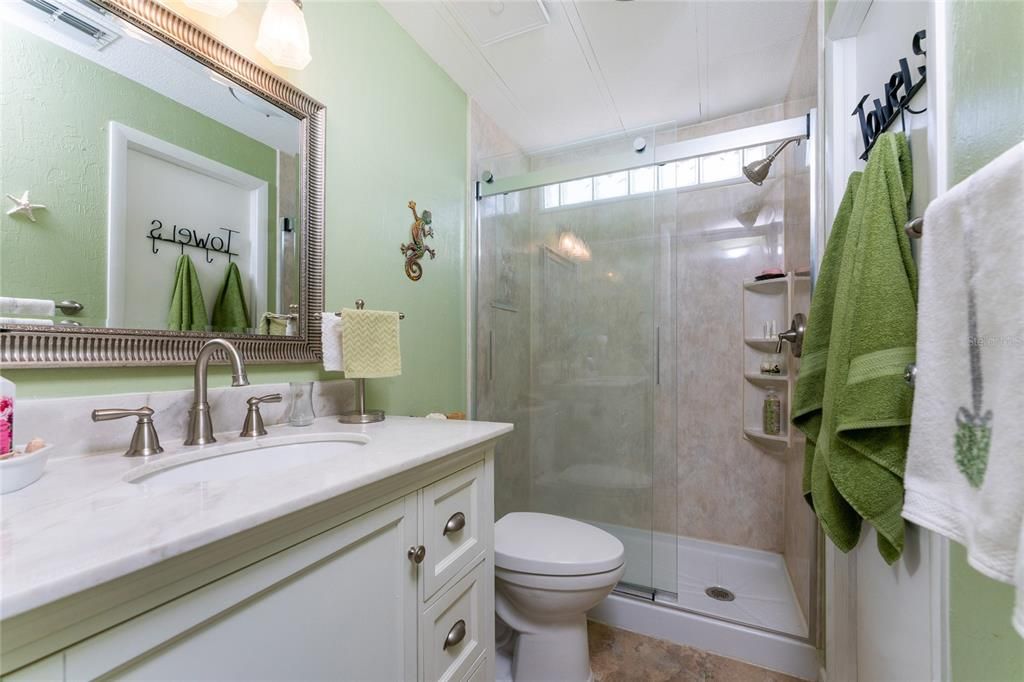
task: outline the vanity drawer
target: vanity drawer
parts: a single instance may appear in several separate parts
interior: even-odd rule
[[[485,639],[492,630],[488,626],[488,617],[493,622],[494,615],[487,600],[488,564],[485,559],[461,580],[441,595],[437,601],[423,613],[421,625],[422,676],[424,680],[468,680],[476,668],[476,663],[486,651]]]
[[[422,497],[422,538],[427,552],[422,566],[423,580],[423,600],[428,601],[447,582],[478,558],[487,545],[493,523],[487,512],[487,498],[485,494],[484,461],[457,472],[425,488]]]

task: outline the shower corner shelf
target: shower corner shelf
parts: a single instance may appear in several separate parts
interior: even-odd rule
[[[744,438],[759,448],[776,452],[791,447],[793,443],[794,431],[788,423],[795,379],[794,365],[797,361],[789,350],[789,344],[783,344],[787,368],[783,375],[762,375],[759,370],[761,359],[775,351],[777,340],[763,338],[762,322],[773,319],[779,332],[787,328],[794,312],[807,309],[801,298],[809,295],[809,277],[789,272],[785,277],[761,281],[749,280],[742,282],[743,318],[742,368],[741,393],[743,406],[741,431]],[[783,431],[779,434],[767,434],[763,431],[762,408],[765,395],[772,389],[777,390],[782,400]]]

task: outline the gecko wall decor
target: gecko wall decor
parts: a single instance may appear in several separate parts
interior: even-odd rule
[[[434,236],[431,226],[432,218],[430,210],[423,210],[421,214],[417,214],[416,201],[409,201],[408,206],[413,213],[414,221],[411,227],[411,233],[412,241],[407,244],[403,243],[400,248],[405,258],[405,274],[413,281],[418,281],[423,276],[423,269],[420,261],[425,254],[429,254],[431,259],[436,258],[436,251],[425,245],[425,238]]]

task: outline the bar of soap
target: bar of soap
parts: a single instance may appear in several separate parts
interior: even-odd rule
[[[41,438],[34,438],[26,445],[25,450],[25,454],[30,454],[41,449],[46,446],[46,442]]]

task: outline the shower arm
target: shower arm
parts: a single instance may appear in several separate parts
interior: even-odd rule
[[[773,162],[789,143],[795,142],[799,145],[804,138],[802,137],[794,137],[783,141],[767,158],[768,162]]]

